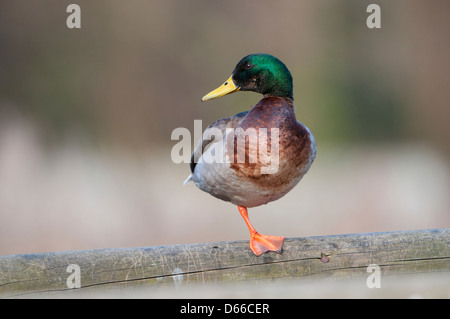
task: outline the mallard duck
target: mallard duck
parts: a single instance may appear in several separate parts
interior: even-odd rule
[[[277,58],[268,54],[252,54],[244,57],[237,64],[231,76],[219,87],[203,97],[202,101],[211,100],[238,91],[251,91],[263,94],[263,98],[250,110],[225,118],[220,119],[208,126],[202,139],[195,148],[191,158],[191,173],[185,183],[192,181],[200,189],[219,199],[235,204],[249,229],[251,238],[250,249],[258,256],[268,251],[281,253],[284,237],[259,234],[249,221],[247,208],[256,207],[279,199],[292,189],[308,171],[316,156],[316,144],[312,133],[306,126],[297,121],[294,110],[292,77],[287,67]],[[276,157],[271,157],[271,163],[247,143],[238,143],[240,138],[252,140],[249,128],[257,131],[256,138],[258,145],[267,147],[267,154],[272,155],[277,152]],[[222,133],[222,138],[205,138],[205,133],[210,131]],[[226,155],[223,161],[215,161],[213,157],[222,152]],[[240,151],[245,153],[245,161],[236,160]],[[275,169],[267,171],[268,165],[272,165]],[[271,144],[274,140],[279,143]]]

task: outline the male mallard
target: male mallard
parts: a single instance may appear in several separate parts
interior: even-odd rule
[[[209,131],[222,133],[223,137],[218,140],[202,139],[192,154],[190,167],[192,173],[185,182],[193,181],[197,187],[213,196],[236,204],[250,231],[250,249],[258,256],[267,251],[281,252],[284,237],[264,235],[258,233],[251,224],[248,217],[247,207],[255,207],[279,199],[291,190],[308,171],[316,155],[316,145],[313,135],[307,127],[296,120],[294,109],[292,76],[286,66],[276,57],[266,54],[253,54],[245,57],[237,64],[231,76],[223,85],[204,96],[201,101],[213,99],[238,91],[252,91],[263,94],[263,99],[250,110],[216,121],[207,128],[204,134]],[[246,141],[246,135],[249,140],[258,141],[258,147],[265,146],[268,154],[272,155],[278,151],[277,158],[272,158],[270,163],[275,169],[269,170],[267,158],[248,143],[238,143],[238,141]],[[227,155],[224,161],[214,161],[219,151]],[[245,151],[245,161],[239,161],[238,154]],[[278,138],[278,144],[271,144],[276,138]],[[248,132],[259,132],[253,135]]]

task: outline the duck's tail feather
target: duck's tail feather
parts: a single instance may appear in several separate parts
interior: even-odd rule
[[[192,174],[190,174],[188,178],[184,181],[183,185],[185,185],[191,181],[192,179]]]

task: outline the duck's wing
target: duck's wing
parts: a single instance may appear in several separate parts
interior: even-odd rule
[[[233,116],[220,119],[216,121],[207,127],[205,131],[212,128],[219,129],[225,136],[227,128],[236,128],[245,116],[247,115],[248,111],[244,111]],[[214,142],[219,142],[214,139],[202,139],[198,143],[192,154],[191,159],[190,165],[191,173],[193,173],[195,169],[198,160],[207,148],[211,146]],[[191,174],[184,183],[185,184],[191,180],[192,174]]]

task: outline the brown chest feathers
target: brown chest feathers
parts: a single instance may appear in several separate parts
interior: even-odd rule
[[[227,154],[234,154],[230,166],[240,178],[251,180],[261,188],[276,188],[284,186],[303,174],[302,169],[309,160],[311,151],[310,135],[307,129],[297,121],[292,103],[285,99],[277,97],[265,97],[245,116],[237,127],[234,134],[234,140],[228,138],[227,145]]]

